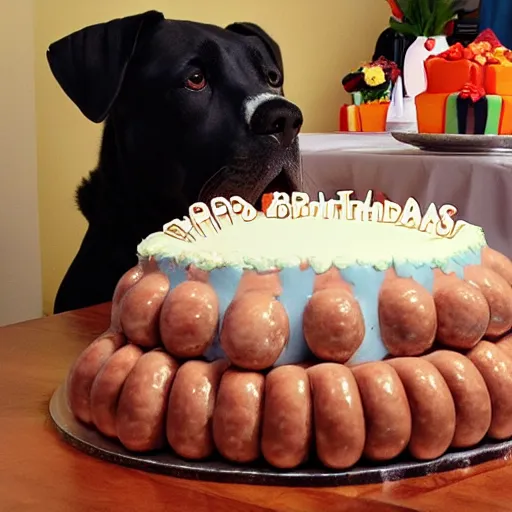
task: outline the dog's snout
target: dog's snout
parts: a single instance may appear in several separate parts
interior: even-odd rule
[[[257,135],[274,135],[282,146],[287,147],[291,145],[299,133],[303,123],[303,118],[302,113],[297,106],[283,98],[279,97],[275,97],[259,104],[252,114],[250,121],[250,128],[253,133]]]

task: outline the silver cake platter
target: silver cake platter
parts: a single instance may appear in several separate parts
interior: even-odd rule
[[[443,153],[472,153],[470,154],[508,153],[512,154],[512,136],[508,135],[471,135],[449,134],[430,134],[398,132],[391,132],[391,135],[398,141],[418,148],[425,151]]]
[[[330,470],[313,461],[308,462],[308,467],[289,471],[280,471],[262,462],[249,465],[236,465],[217,459],[194,462],[183,460],[169,452],[162,452],[145,455],[135,454],[127,451],[118,443],[102,436],[94,430],[87,427],[75,419],[67,404],[64,384],[56,390],[51,399],[49,407],[51,419],[63,440],[79,450],[104,461],[144,471],[162,474],[174,477],[214,482],[303,487],[328,487],[379,483],[429,475],[450,470],[467,468],[491,460],[505,457],[512,453],[512,440],[498,443],[486,441],[477,447],[464,451],[450,452],[433,461],[419,462],[405,456],[387,464],[381,465],[367,463],[345,470]]]

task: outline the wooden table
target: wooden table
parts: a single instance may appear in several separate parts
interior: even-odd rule
[[[503,460],[481,465],[475,468],[379,485],[317,489],[266,487],[204,483],[178,479],[136,471],[96,460],[66,445],[56,434],[48,414],[48,402],[53,392],[64,379],[71,364],[80,351],[108,326],[110,305],[97,307],[6,327],[0,329],[0,511],[76,512],[115,511],[157,512],[161,510],[231,512],[285,511],[289,512],[370,511],[374,512],[414,510],[431,511],[493,511],[512,510],[512,465]]]

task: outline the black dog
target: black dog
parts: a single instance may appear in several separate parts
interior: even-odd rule
[[[90,121],[105,122],[98,166],[79,186],[76,196],[78,206],[89,225],[78,253],[61,283],[54,306],[55,313],[110,301],[118,279],[137,262],[136,247],[145,236],[161,229],[167,221],[187,215],[188,207],[198,200],[206,202],[217,196],[240,195],[257,207],[264,192],[277,190],[290,192],[301,188],[300,162],[297,138],[302,122],[301,111],[283,97],[283,66],[279,46],[257,25],[237,22],[225,28],[191,22],[165,20],[161,12],[149,12],[87,27],[52,44],[47,53],[52,72],[62,88]]]

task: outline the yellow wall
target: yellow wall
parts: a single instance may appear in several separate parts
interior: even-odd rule
[[[344,0],[162,0],[36,0],[35,23],[36,72],[39,184],[44,305],[45,313],[51,312],[55,293],[62,277],[75,254],[85,230],[85,222],[74,206],[73,194],[80,178],[95,166],[100,135],[100,127],[87,121],[58,87],[47,66],[45,52],[51,42],[87,25],[151,9],[161,10],[168,18],[187,19],[225,25],[234,21],[255,21],[274,36],[281,47],[285,63],[287,96],[302,108],[305,119],[304,131],[313,132],[333,131],[337,129],[339,103],[346,100],[339,81],[345,72],[371,56],[376,39],[387,23],[388,9],[385,0],[359,0],[355,2]]]

